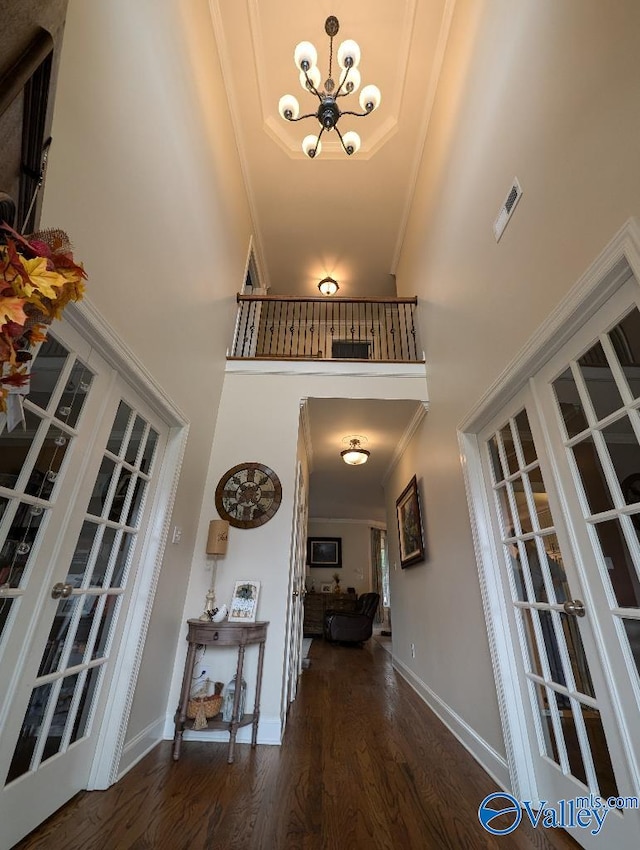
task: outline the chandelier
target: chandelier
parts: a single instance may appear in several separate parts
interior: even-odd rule
[[[340,73],[337,83],[333,78],[333,40],[339,30],[339,22],[336,16],[329,16],[325,23],[325,31],[329,38],[329,68],[327,78],[322,85],[322,76],[317,64],[317,51],[311,42],[302,42],[295,47],[294,62],[300,73],[300,83],[303,89],[318,98],[319,104],[316,111],[300,115],[300,109],[297,99],[288,93],[279,99],[279,113],[285,120],[294,122],[315,116],[321,126],[319,135],[306,135],[302,143],[303,152],[312,159],[321,153],[321,138],[323,133],[335,129],[344,150],[349,155],[357,152],[361,144],[360,136],[354,131],[350,130],[342,134],[337,126],[342,114],[363,117],[371,113],[381,104],[381,93],[376,85],[367,85],[361,90],[359,101],[362,112],[339,108],[338,100],[356,92],[360,85],[361,79],[357,66],[360,60],[360,48],[354,40],[345,40],[338,48],[337,57]]]

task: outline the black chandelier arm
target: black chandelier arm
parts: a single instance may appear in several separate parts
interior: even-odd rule
[[[322,103],[322,96],[317,90],[312,81],[308,75],[308,70],[304,68],[303,69],[307,83],[307,89],[312,93],[316,95]]]
[[[339,115],[352,115],[358,117],[365,117],[371,114],[373,111],[358,112],[345,110],[341,110]]]
[[[350,155],[344,142],[343,137],[340,131],[337,126],[335,124],[334,128],[339,138],[341,143],[344,150],[347,155]]]
[[[354,67],[352,63],[348,60],[343,79],[340,84],[337,91],[334,96],[335,98],[339,97],[343,97],[354,93],[353,87],[349,90],[342,92],[343,87],[350,82],[349,77],[349,73]]]
[[[297,122],[307,118],[314,117],[317,119],[317,112],[314,112],[299,116],[296,118],[290,117],[285,119],[287,120],[293,123],[293,122]]]

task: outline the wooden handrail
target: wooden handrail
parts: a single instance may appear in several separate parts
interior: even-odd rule
[[[301,302],[340,303],[383,303],[400,304],[404,303],[417,305],[418,301],[417,296],[409,297],[355,297],[325,296],[289,296],[267,295],[245,295],[237,293],[237,303],[244,302],[254,302],[269,301],[276,302],[280,301],[284,302],[289,301]]]

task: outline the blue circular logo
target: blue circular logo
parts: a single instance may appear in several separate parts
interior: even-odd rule
[[[507,835],[514,831],[520,823],[522,816],[522,812],[518,801],[512,796],[503,792],[496,792],[487,796],[481,803],[478,810],[478,817],[483,827],[490,833],[494,835]],[[510,826],[500,829],[494,828],[490,824],[496,817],[512,815],[513,821]],[[502,807],[489,806],[489,804],[496,800],[501,801],[497,805]]]

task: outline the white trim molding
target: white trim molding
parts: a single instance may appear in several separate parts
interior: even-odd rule
[[[452,709],[412,671],[394,656],[392,662],[394,668],[458,740],[503,790],[509,790],[509,771],[505,759],[492,747],[461,717]]]
[[[408,424],[397,445],[391,460],[383,475],[381,483],[383,487],[385,487],[391,474],[404,454],[408,446],[411,439],[424,419],[429,409],[429,402],[425,401],[420,403],[414,415]]]

